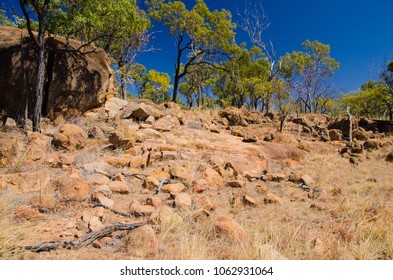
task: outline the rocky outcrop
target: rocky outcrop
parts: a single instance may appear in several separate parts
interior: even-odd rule
[[[68,46],[64,37],[46,37],[47,60],[46,81],[44,90],[42,115],[53,119],[60,115],[66,117],[86,112],[87,110],[98,107],[104,103],[107,95],[116,91],[115,86],[115,76],[105,52],[97,50],[84,49],[85,54],[78,50],[82,42],[69,39]],[[23,116],[27,102],[29,112],[32,113],[33,108],[34,92],[37,68],[37,54],[26,30],[22,30],[17,28],[0,26],[0,109],[4,110],[12,117]],[[22,80],[25,73],[26,81]]]

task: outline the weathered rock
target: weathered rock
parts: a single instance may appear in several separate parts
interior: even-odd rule
[[[113,207],[115,203],[112,199],[110,199],[107,197],[103,195],[99,195],[96,199],[96,201],[107,207],[112,208],[113,208]]]
[[[214,226],[216,230],[219,234],[228,238],[232,240],[244,240],[247,235],[246,231],[245,231],[241,225],[232,218],[226,215],[221,215],[223,216],[220,216],[215,219]]]
[[[329,137],[331,141],[341,141],[342,139],[342,131],[338,129],[332,129],[327,133],[329,133]]]
[[[210,167],[206,167],[204,171],[204,180],[206,181],[206,185],[209,187],[214,187],[218,188],[224,186],[224,182],[220,174],[212,168]]]
[[[354,165],[359,165],[359,160],[355,157],[351,156],[349,159],[349,162]]]
[[[244,188],[246,184],[246,182],[242,180],[230,180],[232,181],[228,181],[227,184],[229,186],[235,188]]]
[[[192,204],[192,200],[191,196],[187,193],[178,193],[176,194],[175,195],[175,204],[176,206],[181,208],[188,209],[190,208]]]
[[[281,198],[276,195],[272,193],[267,193],[264,199],[264,203],[267,204],[276,204],[283,205],[283,202]]]
[[[231,131],[232,135],[239,137],[244,137],[245,135],[245,133],[241,127],[235,126],[236,127],[232,127]]]
[[[315,180],[310,176],[306,174],[302,176],[301,179],[304,184],[310,187],[313,187],[315,184]]]
[[[146,129],[139,130],[136,132],[136,136],[137,142],[141,142],[141,143],[147,140],[159,140],[162,142],[164,142],[165,141],[163,136],[161,133],[154,129],[150,128],[144,128]]]
[[[388,162],[393,162],[393,152],[391,152],[386,156],[385,160]]]
[[[352,143],[350,149],[351,147],[351,152],[354,154],[361,154],[363,152],[363,148],[361,144],[357,142],[353,142],[355,143]]]
[[[33,221],[43,219],[44,217],[44,215],[35,210],[28,206],[24,205],[21,205],[17,207],[15,211],[15,215],[16,219],[23,220]]]
[[[59,130],[53,137],[53,144],[57,147],[66,149],[72,151],[83,148],[85,146],[88,136],[83,130],[83,129],[76,125],[70,124],[65,124],[59,128]]]
[[[246,115],[249,112],[245,109],[240,109],[233,107],[229,107],[224,110],[219,112],[220,117],[225,118],[228,120],[230,126],[248,126],[248,122],[246,120]]]
[[[289,173],[288,180],[289,181],[295,183],[301,183],[303,182],[302,178],[304,175],[305,174],[301,171],[299,170],[295,170],[297,171],[293,171],[290,175]]]
[[[112,191],[109,187],[108,185],[101,185],[93,187],[92,201],[93,200],[98,201],[98,197],[102,195],[109,197],[111,197],[112,193]]]
[[[155,122],[155,117],[150,115],[145,121],[145,123],[149,124],[153,126],[154,126]]]
[[[140,227],[129,232],[122,242],[127,250],[129,254],[135,257],[144,257],[153,256],[157,252],[159,243],[155,233],[151,226],[146,225],[141,227]]]
[[[246,170],[248,171],[244,171],[242,175],[246,178],[251,182],[254,181],[258,180],[262,177],[263,173],[257,170]]]
[[[378,149],[381,145],[379,141],[375,140],[369,140],[365,141],[363,145],[364,149],[368,150],[371,151],[369,150],[374,150]]]
[[[253,143],[258,141],[257,137],[254,135],[248,135],[246,134],[243,139],[242,141],[246,143]]]
[[[3,191],[7,187],[13,187],[17,190],[24,193],[33,192],[42,190],[46,189],[50,181],[50,177],[49,172],[45,171],[39,171],[35,172],[31,172],[17,173],[2,175],[0,175],[0,191]]]
[[[58,202],[56,198],[52,195],[46,194],[38,194],[40,195],[35,195],[31,198],[30,202],[32,205],[37,207],[42,210],[51,210],[55,208],[57,206]]]
[[[130,156],[113,156],[106,160],[107,163],[113,166],[118,167],[125,167],[130,166],[131,158]]]
[[[149,190],[154,190],[158,189],[160,182],[156,178],[152,176],[147,176],[143,182],[143,187],[144,187]]]
[[[192,196],[192,208],[195,209],[203,209],[208,211],[212,211],[216,208],[215,206],[208,197],[209,196],[203,195]]]
[[[183,180],[187,179],[189,175],[189,170],[187,168],[177,164],[175,165],[170,167],[170,173],[172,177]]]
[[[113,181],[109,183],[109,187],[112,192],[123,194],[127,194],[130,193],[130,190],[126,183],[121,181]]]
[[[104,131],[99,127],[98,126],[94,126],[88,131],[88,135],[90,138],[99,139],[104,139],[106,138],[105,135]]]
[[[101,221],[98,217],[94,216],[92,216],[89,221],[88,223],[88,227],[90,231],[94,231],[99,229],[103,227],[103,225]]]
[[[64,177],[57,180],[56,184],[61,194],[61,199],[65,201],[81,201],[87,199],[89,195],[90,191],[89,185],[87,181],[87,180],[80,178]]]
[[[274,134],[272,133],[267,134],[264,138],[263,141],[268,142],[272,142],[275,138]]]
[[[121,126],[117,128],[116,129],[116,130],[109,135],[109,142],[117,148],[122,149],[128,149],[133,148],[136,141],[136,130],[132,128],[125,126]]]
[[[137,102],[130,102],[124,110],[124,112],[122,116],[122,118],[127,118],[132,117],[136,119],[141,121],[146,119],[151,116],[157,119],[163,116],[163,113],[161,109],[155,104],[150,100],[138,100],[138,104]]]
[[[258,206],[259,204],[257,200],[253,197],[249,195],[244,195],[243,198],[243,202],[248,205],[254,206]]]
[[[95,174],[90,174],[86,176],[87,181],[88,181],[91,186],[101,185],[105,185],[109,183],[110,181],[110,180],[107,176],[101,175],[103,174],[93,173]]]
[[[165,185],[162,187],[162,191],[168,192],[171,193],[179,193],[185,190],[186,188],[186,186],[185,185],[181,183],[176,183],[178,184],[169,184]]]
[[[0,132],[0,167],[3,167],[8,165],[14,158],[17,152],[17,139],[5,133]]]
[[[277,173],[272,173],[268,174],[261,177],[266,181],[268,181],[279,182],[285,180],[286,176],[285,174]]]
[[[365,141],[369,139],[369,136],[365,129],[364,129],[360,127],[358,128],[353,130],[352,135],[353,139],[355,139],[361,141]]]
[[[157,171],[153,171],[150,173],[150,177],[151,176],[155,178],[160,181],[164,179],[170,179],[170,174],[168,172],[156,170]]]
[[[112,119],[117,117],[120,118],[123,113],[124,108],[128,105],[128,101],[126,100],[114,97],[112,98],[111,98],[105,102],[105,110],[108,117]]]
[[[82,43],[73,39],[67,40],[58,36],[50,36],[45,39],[45,46],[48,58],[47,73],[47,84],[44,95],[42,116],[53,119],[60,115],[66,117],[78,115],[103,104],[108,93],[116,91],[115,74],[104,51],[92,51],[91,47],[87,47],[84,54],[76,51]],[[28,100],[29,115],[33,109],[34,86],[36,82],[37,54],[35,47],[27,31],[12,27],[0,26],[0,61],[2,61],[0,68],[0,109],[4,109],[12,117],[23,116],[25,110],[21,108],[21,100]],[[26,73],[26,85],[23,81],[23,73]],[[20,45],[23,40],[23,59]],[[21,71],[23,66],[26,71]],[[27,96],[22,95],[25,91]],[[67,47],[69,51],[64,51]]]
[[[141,205],[141,204],[138,200],[134,199],[130,202],[129,209],[129,211],[132,213],[139,215],[151,215],[155,210],[155,208],[153,206],[149,205]]]
[[[154,129],[160,131],[171,131],[171,130],[180,126],[180,122],[179,121],[176,117],[168,115],[159,119],[155,122]]]
[[[153,208],[157,208],[161,206],[162,204],[162,202],[160,198],[155,196],[151,196],[153,197],[148,197],[146,200],[146,205],[149,205],[155,207]]]

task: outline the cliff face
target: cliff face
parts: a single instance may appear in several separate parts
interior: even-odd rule
[[[46,41],[47,53],[46,52],[47,66],[42,115],[53,119],[59,116],[68,117],[85,112],[90,109],[101,106],[105,101],[107,94],[115,92],[116,88],[115,73],[110,67],[109,61],[104,51],[90,49],[83,52],[77,50],[82,43],[75,40],[70,40],[67,45],[65,38],[59,37],[48,37]],[[23,116],[26,104],[30,113],[32,112],[37,68],[37,53],[28,35],[27,31],[16,28],[0,26],[0,109],[6,111],[8,115],[14,117]]]

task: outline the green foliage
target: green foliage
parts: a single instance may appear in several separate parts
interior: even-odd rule
[[[317,41],[312,41],[307,40],[302,43],[304,51],[288,53],[281,59],[281,75],[288,83],[296,96],[296,101],[299,105],[298,111],[309,112],[321,112],[324,104],[331,96],[330,85],[327,83],[329,79],[339,67],[339,63],[337,61],[330,57],[330,46],[321,43]]]
[[[351,94],[342,95],[340,99],[340,104],[345,108],[350,106],[351,113],[356,116],[360,117],[364,116],[370,118],[380,118],[386,115],[387,104],[391,101],[388,94],[387,96],[387,88],[381,85],[375,81],[371,81],[364,84],[361,89],[350,93]]]
[[[153,69],[151,69],[144,78],[142,90],[142,97],[147,98],[151,100],[156,103],[158,103],[170,101],[169,89],[171,88],[169,75],[166,73],[159,72]]]
[[[4,10],[0,9],[0,26],[15,26],[15,25],[6,15]]]
[[[230,12],[224,9],[220,11],[210,11],[203,0],[197,0],[195,5],[192,9],[188,10],[183,2],[179,1],[168,1],[152,0],[148,2],[149,12],[153,19],[162,23],[169,28],[169,35],[175,39],[177,49],[177,53],[174,82],[173,101],[177,102],[177,92],[180,81],[183,77],[189,74],[191,66],[213,65],[214,62],[221,61],[230,48],[230,46],[234,41],[234,30],[236,26],[232,22],[231,16]]]

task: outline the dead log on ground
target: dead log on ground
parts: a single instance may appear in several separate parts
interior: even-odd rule
[[[35,252],[40,252],[49,251],[60,248],[72,249],[76,249],[80,248],[84,246],[88,246],[96,240],[110,235],[116,231],[130,231],[135,229],[144,225],[145,224],[139,223],[132,224],[116,224],[98,229],[100,230],[93,231],[80,238],[73,241],[53,241],[40,243],[32,246],[24,246],[23,248],[28,251]]]

